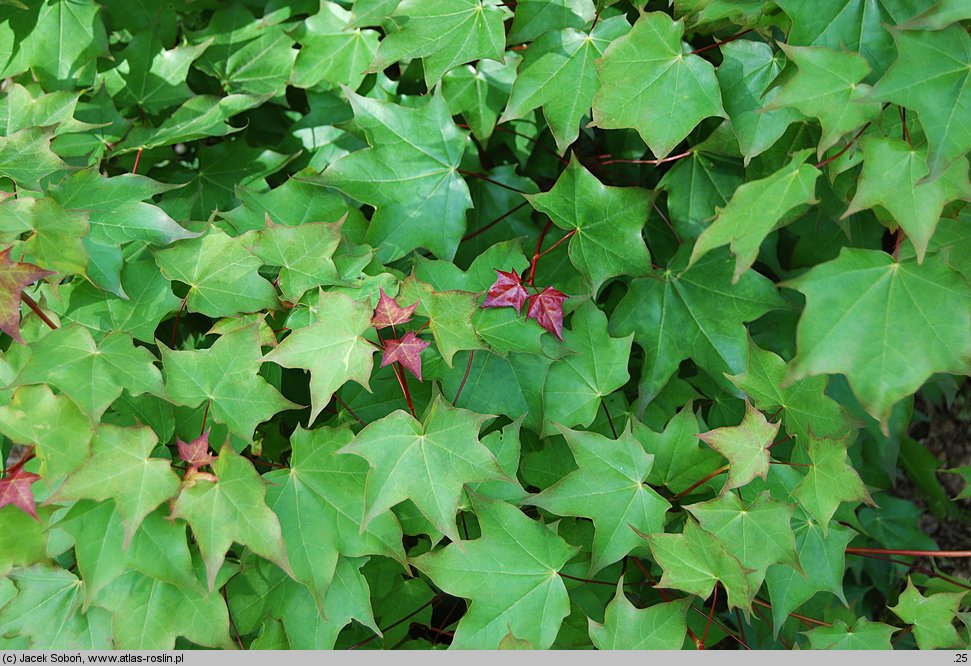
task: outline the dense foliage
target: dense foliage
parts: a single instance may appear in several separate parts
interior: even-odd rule
[[[6,0],[0,4],[0,428],[4,469],[0,490],[0,648],[697,648],[967,648],[971,583],[921,524],[929,515],[968,536],[970,460],[925,448],[914,426],[966,404],[971,358],[970,6],[965,0],[169,0]]]

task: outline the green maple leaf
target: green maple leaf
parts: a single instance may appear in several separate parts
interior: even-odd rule
[[[592,284],[592,290],[595,295],[605,280],[620,275],[643,276],[651,273],[651,259],[642,235],[653,201],[653,193],[639,188],[605,186],[574,158],[550,191],[544,193],[525,196],[534,209],[547,215],[559,227],[572,233],[569,243],[569,255],[572,263]]]
[[[565,437],[579,468],[539,494],[529,498],[524,503],[538,506],[558,515],[582,516],[592,519],[595,529],[589,575],[593,575],[609,564],[619,561],[642,543],[632,527],[643,533],[663,532],[666,513],[671,505],[644,482],[654,461],[627,428],[616,441],[592,432],[575,431],[558,426],[559,432]]]
[[[185,524],[173,525],[155,513],[156,520],[144,522],[145,529],[140,529],[137,538],[130,544],[124,544],[125,536],[121,518],[113,502],[98,502],[83,500],[74,503],[64,518],[57,523],[59,529],[63,529],[73,541],[77,567],[84,584],[83,612],[87,612],[92,604],[99,605],[101,591],[113,581],[130,569],[157,571],[166,579],[179,586],[191,586],[195,581],[185,537]]]
[[[459,622],[451,645],[456,649],[494,649],[508,631],[530,642],[538,649],[548,649],[552,644],[563,620],[569,613],[569,599],[565,585],[557,574],[577,551],[542,524],[529,519],[514,506],[474,496],[471,500],[483,534],[479,539],[450,544],[443,549],[417,557],[411,562],[447,593],[470,599],[469,609]]]
[[[516,79],[516,69],[521,59],[517,55],[508,52],[505,61],[501,63],[490,60],[481,60],[474,66],[470,64],[452,69],[443,76],[442,91],[452,114],[463,116],[473,134],[478,138],[486,140],[490,137],[500,116],[507,103],[513,83]]]
[[[756,260],[762,242],[776,227],[786,223],[788,213],[801,206],[816,203],[815,184],[820,171],[814,167],[804,163],[810,152],[806,149],[795,154],[786,166],[767,177],[746,182],[737,189],[724,209],[716,209],[717,214],[714,220],[697,238],[689,262],[689,267],[713,249],[728,244],[736,258],[736,263],[732,283],[736,284]],[[759,211],[757,216],[752,216],[752,211]]]
[[[185,82],[191,65],[206,51],[212,41],[206,41],[196,45],[182,45],[166,50],[162,40],[154,31],[135,32],[125,48],[114,57],[118,65],[104,73],[106,87],[116,104],[135,107],[154,114],[182,103],[193,96],[193,92]]]
[[[684,242],[697,238],[713,219],[718,208],[724,208],[739,185],[743,184],[743,170],[736,160],[698,149],[685,158],[677,161],[658,183],[658,188],[667,192],[666,204],[673,225]]]
[[[437,90],[425,105],[415,108],[407,108],[359,96],[348,90],[347,94],[354,111],[355,122],[367,136],[370,148],[349,154],[332,163],[321,175],[322,182],[377,208],[368,226],[366,241],[377,248],[378,258],[384,262],[393,261],[420,247],[425,247],[442,259],[452,260],[465,229],[465,212],[472,204],[467,185],[457,170],[466,144],[464,135],[451,120],[447,105]]]
[[[808,449],[811,465],[806,476],[792,494],[798,502],[822,527],[824,534],[831,518],[842,502],[863,502],[875,506],[867,489],[856,470],[850,463],[847,453],[847,442],[842,440],[817,438],[811,432],[808,439]]]
[[[323,601],[328,613],[324,617],[314,609],[314,600],[305,589],[292,589],[298,586],[292,581],[284,578],[285,598],[280,615],[290,643],[289,648],[296,650],[333,650],[340,631],[353,620],[375,632],[379,631],[375,623],[371,606],[369,584],[360,570],[368,558],[351,558],[341,557],[338,562],[333,581],[328,589]]]
[[[790,363],[788,380],[824,373],[843,373],[865,410],[880,422],[885,432],[892,404],[916,391],[933,372],[971,373],[971,328],[967,325],[971,310],[971,299],[964,279],[939,260],[927,260],[920,266],[913,260],[897,262],[887,253],[843,247],[837,259],[820,264],[787,284],[807,295],[807,303],[797,329],[797,355]],[[934,341],[920,346],[918,354],[913,344],[915,340]]]
[[[278,518],[265,503],[266,485],[248,460],[238,455],[228,442],[221,448],[212,468],[216,481],[198,477],[192,485],[185,486],[173,505],[171,517],[184,519],[190,526],[205,561],[209,590],[213,590],[216,577],[223,564],[227,551],[234,542],[247,546],[255,553],[273,562],[292,576]]]
[[[513,353],[504,358],[491,352],[476,351],[470,364],[461,352],[456,359],[453,370],[444,376],[443,391],[448,395],[455,396],[464,377],[465,384],[456,405],[476,412],[503,415],[513,419],[525,414],[528,427],[538,430],[542,427],[542,388],[552,361],[551,359],[531,354]],[[465,379],[465,372],[468,367],[469,373]]]
[[[212,35],[216,43],[200,58],[196,67],[219,80],[222,89],[230,93],[274,96],[279,94],[285,87],[290,78],[297,52],[293,47],[294,42],[284,31],[283,26],[254,21],[251,14],[242,19],[247,21],[246,28],[260,28],[247,35],[225,35]],[[212,29],[216,21],[211,21],[207,29]],[[202,31],[196,35],[201,39],[206,31]],[[248,10],[240,14],[249,14]]]
[[[127,152],[187,142],[202,138],[225,136],[240,129],[230,126],[227,122],[231,117],[261,104],[267,99],[263,96],[234,94],[221,97],[202,95],[193,96],[168,116],[158,127],[144,126],[134,127],[124,140],[111,151],[113,155],[123,154]]]
[[[627,34],[615,40],[607,48],[599,65],[599,76],[603,86],[593,99],[593,124],[604,129],[634,128],[657,158],[663,158],[704,119],[711,116],[725,117],[714,67],[699,56],[686,54],[682,42],[684,25],[662,12],[649,12],[642,15]]]
[[[37,511],[37,519],[12,504],[0,509],[0,576],[6,578],[12,570],[48,561],[47,547],[49,522],[52,510],[41,506]],[[0,589],[0,609],[5,601],[5,596]]]
[[[165,376],[165,389],[172,404],[196,407],[208,401],[210,415],[216,422],[227,425],[230,431],[247,442],[251,441],[256,426],[281,411],[299,407],[285,398],[258,373],[264,359],[260,348],[258,326],[254,323],[221,336],[210,348],[203,350],[172,351],[160,345]]]
[[[9,247],[0,252],[0,330],[21,344],[25,344],[20,334],[20,320],[22,292],[29,285],[53,274],[32,264],[14,261],[10,260],[11,252]]]
[[[550,367],[543,392],[544,423],[558,423],[566,427],[578,425],[589,426],[596,416],[602,398],[623,387],[629,379],[628,364],[633,336],[629,334],[621,338],[613,338],[608,335],[606,315],[592,302],[586,302],[573,312],[570,331],[564,331],[564,345],[575,354],[565,356]]]
[[[780,139],[790,124],[799,120],[801,116],[794,108],[773,108],[773,102],[780,92],[780,88],[766,89],[783,69],[784,59],[773,53],[772,47],[762,42],[740,40],[720,46],[723,60],[716,72],[725,108],[738,141],[740,150],[747,164],[752,158],[766,151]]]
[[[664,572],[656,587],[666,589],[676,589],[705,598],[710,596],[716,583],[721,583],[727,592],[728,608],[748,608],[754,592],[750,588],[746,570],[739,561],[716,537],[702,529],[694,519],[688,519],[681,534],[659,534],[643,535],[651,549],[654,559]]]
[[[566,28],[582,29],[595,15],[595,8],[593,0],[518,0],[507,41],[512,44],[532,41],[551,31]]]
[[[810,440],[810,430],[818,437],[832,437],[842,435],[852,427],[849,417],[836,401],[824,394],[828,381],[825,377],[810,377],[786,384],[786,364],[780,357],[770,351],[761,349],[750,339],[747,370],[727,378],[749,397],[758,409],[770,413],[781,407],[786,430],[802,445]]]
[[[85,591],[88,599],[93,599],[97,590],[92,590],[95,580],[108,584],[129,570],[137,570],[145,575],[176,586],[203,589],[197,580],[186,538],[186,524],[181,521],[172,521],[167,518],[167,507],[148,514],[129,544],[125,546],[124,527],[121,516],[113,502],[96,502],[88,500],[75,503],[58,525],[70,533],[74,540],[79,570],[85,582]]]
[[[542,107],[544,115],[556,142],[558,150],[562,155],[578,137],[581,117],[589,114],[594,97],[600,87],[596,62],[603,54],[607,46],[627,32],[630,27],[625,16],[615,16],[599,22],[588,32],[571,28],[548,32],[537,39],[526,51],[520,71],[513,84],[509,100],[500,122],[522,118],[538,107]]]
[[[5,95],[0,102],[0,134],[7,136],[26,128],[35,127],[57,126],[54,131],[55,134],[74,131],[84,128],[83,124],[72,119],[81,93],[59,92],[45,93],[35,86],[28,88],[13,82],[4,89]]]
[[[748,571],[750,589],[757,590],[761,585],[770,565],[783,564],[792,567],[799,567],[795,537],[790,525],[794,509],[793,505],[777,501],[771,498],[769,491],[764,491],[750,502],[743,503],[742,499],[732,493],[726,493],[714,499],[684,507],[699,521],[702,528],[717,538],[724,548],[732,553]]]
[[[367,479],[366,510],[361,524],[366,527],[373,520],[400,502],[410,499],[427,519],[441,532],[454,541],[459,539],[455,524],[455,516],[461,500],[463,486],[467,483],[508,478],[493,455],[479,440],[478,433],[481,426],[490,416],[450,407],[439,395],[432,404],[423,422],[400,410],[368,425],[339,453],[351,453],[366,459],[370,465]]]
[[[908,20],[898,27],[904,29],[941,30],[956,22],[971,18],[971,8],[962,0],[940,0],[929,9]]]
[[[155,341],[155,333],[161,321],[179,310],[181,302],[172,292],[170,283],[159,270],[153,258],[146,253],[135,259],[130,259],[122,269],[120,279],[121,291],[129,298],[125,300],[86,281],[73,281],[60,287],[61,303],[53,301],[49,305],[65,319],[76,322],[91,330],[106,334],[115,331],[123,331],[144,342],[151,343]]]
[[[721,493],[746,485],[757,476],[765,479],[768,473],[770,460],[769,449],[772,445],[778,433],[780,422],[768,423],[763,414],[746,401],[745,414],[739,426],[726,426],[696,435],[729,461],[728,479]]]
[[[401,285],[398,298],[401,303],[419,302],[415,314],[429,318],[429,326],[440,354],[447,365],[451,367],[455,353],[462,350],[484,349],[473,325],[473,319],[478,309],[479,294],[458,290],[436,291],[429,285],[410,275]]]
[[[91,258],[84,242],[89,231],[88,212],[67,210],[50,197],[45,198],[17,200],[8,204],[8,211],[18,218],[31,233],[23,243],[23,251],[43,268],[66,274],[87,274]]]
[[[897,604],[889,609],[905,622],[913,625],[913,632],[919,648],[928,650],[957,647],[963,643],[952,623],[965,595],[964,591],[949,593],[937,593],[924,596],[915,587],[912,580],[908,577],[907,587],[900,596]]]
[[[0,407],[0,431],[14,443],[34,446],[37,455],[41,462],[40,474],[50,487],[54,488],[67,475],[82,465],[90,455],[90,444],[94,430],[89,416],[82,412],[71,399],[64,395],[55,395],[46,384],[32,386],[23,386],[16,389],[10,404]]]
[[[295,330],[280,345],[265,356],[262,360],[274,362],[284,367],[308,369],[311,373],[310,384],[312,406],[310,419],[311,423],[330,401],[334,392],[351,379],[368,389],[373,363],[372,356],[377,349],[361,336],[371,327],[372,310],[368,304],[358,302],[338,293],[319,291],[318,310],[325,315],[318,323]]]
[[[296,226],[274,224],[268,217],[265,229],[247,234],[243,242],[245,247],[267,265],[281,267],[278,284],[283,295],[291,302],[297,302],[306,291],[315,287],[340,282],[340,277],[332,257],[340,242],[343,219],[333,223],[307,223]]]
[[[310,223],[345,218],[345,234],[358,221],[363,221],[363,216],[358,209],[350,207],[341,195],[327,187],[290,177],[286,182],[270,191],[264,191],[255,184],[251,187],[240,185],[235,188],[235,195],[242,202],[240,206],[229,211],[219,213],[219,217],[229,222],[239,233],[264,230],[267,216],[276,224],[295,227]]]
[[[674,493],[682,492],[694,483],[719,467],[720,456],[709,448],[700,444],[696,435],[702,427],[689,401],[666,425],[662,433],[657,433],[636,419],[631,421],[634,435],[640,442],[647,453],[653,456],[654,460],[646,481],[652,485],[663,485]]]
[[[845,572],[845,549],[856,535],[855,531],[834,521],[826,530],[812,520],[797,514],[794,518],[793,527],[799,559],[799,568],[783,565],[773,565],[768,568],[765,578],[772,605],[773,633],[777,636],[789,614],[820,591],[829,591],[845,604],[846,600],[843,591],[843,580]]]
[[[890,639],[900,629],[883,623],[870,621],[861,616],[851,627],[845,621],[836,619],[831,626],[820,626],[804,633],[810,642],[810,648],[814,650],[892,650],[893,646]]]
[[[172,179],[186,182],[184,187],[165,196],[164,202],[167,212],[182,219],[208,219],[218,210],[228,209],[236,205],[235,188],[240,185],[252,184],[259,187],[265,177],[276,172],[298,155],[294,154],[287,155],[264,148],[250,146],[244,138],[234,137],[217,143],[203,143],[197,147],[198,167],[194,169],[179,169]]]
[[[726,371],[737,373],[746,370],[748,344],[744,322],[755,320],[770,310],[785,305],[770,281],[755,272],[747,272],[733,285],[733,264],[726,253],[708,254],[685,271],[688,247],[684,245],[666,270],[650,278],[632,280],[630,287],[611,317],[610,332],[615,335],[633,332],[635,341],[643,348],[647,360],[640,386],[642,404],[649,402],[671,378],[681,361],[689,357],[717,377]]]
[[[224,599],[218,591],[204,591],[198,586],[180,586],[150,577],[133,570],[116,579],[105,591],[101,603],[112,612],[113,647],[117,649],[140,650],[174,650],[177,637],[183,636],[196,644],[230,650],[234,645],[229,634],[229,617]]]
[[[124,524],[126,548],[145,516],[166,500],[178,495],[180,480],[167,460],[149,457],[159,441],[151,428],[124,428],[103,423],[96,432],[91,444],[91,458],[71,474],[48,501],[63,502],[83,499],[102,500],[113,499]]]
[[[379,71],[394,63],[404,59],[422,58],[426,85],[430,88],[451,68],[464,63],[481,59],[501,60],[505,45],[503,22],[509,14],[497,0],[403,0],[391,15],[391,20],[399,29],[386,36],[380,44],[370,71]]]
[[[857,129],[880,114],[881,106],[878,102],[865,101],[871,86],[860,83],[871,70],[865,58],[857,53],[849,53],[821,47],[801,47],[779,43],[781,47],[790,60],[796,64],[798,71],[778,92],[767,108],[793,107],[805,114],[818,119],[822,128],[822,133],[817,152],[820,157],[843,136]]]
[[[92,607],[84,614],[77,612],[83,584],[74,574],[64,569],[45,563],[14,571],[8,577],[17,591],[16,596],[0,608],[0,636],[19,635],[29,637],[31,649],[52,650],[106,650],[112,648],[112,623],[110,614],[102,608]]]
[[[971,136],[966,130],[971,122],[971,38],[961,26],[953,25],[943,30],[934,32],[893,31],[898,57],[889,71],[874,87],[871,93],[873,99],[892,102],[917,112],[921,126],[928,140],[927,179],[932,180],[942,175],[949,165],[971,149]]]
[[[803,46],[823,46],[835,50],[840,49],[861,53],[873,68],[875,76],[885,72],[895,53],[894,44],[887,27],[900,23],[927,7],[930,0],[822,0],[809,4],[795,0],[780,0],[776,3],[793,21],[787,40],[788,44]]]
[[[353,90],[358,88],[378,49],[379,33],[373,30],[347,29],[352,13],[332,2],[321,0],[318,12],[300,23],[298,28],[292,35],[300,45],[290,78],[290,84],[300,88],[311,88],[323,82],[336,86],[342,84]]]
[[[173,247],[155,252],[155,259],[161,271],[169,280],[177,280],[189,286],[186,302],[188,310],[216,318],[276,308],[277,304],[276,294],[272,284],[260,276],[257,271],[262,265],[261,260],[246,250],[241,239],[231,237],[212,227],[206,235],[182,241]]]
[[[955,200],[971,200],[971,182],[968,178],[968,160],[963,157],[956,159],[935,180],[923,182],[928,173],[926,149],[913,149],[903,141],[881,137],[868,137],[863,141],[864,165],[856,192],[842,219],[861,210],[880,206],[887,211],[906,233],[916,249],[918,261],[923,261],[929,243],[946,204]]]
[[[94,80],[93,60],[102,55],[108,55],[108,42],[104,25],[99,15],[102,6],[88,0],[76,2],[50,2],[34,7],[33,11],[25,11],[18,33],[18,48],[0,75],[8,77],[30,69],[33,77],[40,82],[46,90],[61,89],[90,84]],[[15,22],[22,17],[14,17]]]
[[[133,241],[157,245],[167,245],[179,240],[195,237],[199,235],[183,228],[161,209],[144,201],[175,188],[132,173],[104,179],[94,168],[76,172],[49,190],[51,198],[64,208],[85,215],[90,229],[83,239],[83,244],[90,261],[87,272],[97,284],[123,298],[127,296],[120,284],[120,272],[123,266],[122,247]]]
[[[126,389],[133,396],[148,393],[164,397],[161,374],[154,364],[156,359],[148,349],[135,346],[130,335],[120,332],[110,333],[99,342],[95,342],[88,329],[76,324],[69,324],[51,332],[32,344],[32,356],[14,380],[14,385],[22,385],[46,383],[57,388],[67,395],[97,422],[106,410]]]
[[[360,570],[368,558],[350,558],[341,556],[338,560],[331,584],[328,588],[323,601],[327,615],[321,614],[311,593],[298,583],[290,579],[277,567],[262,561],[248,563],[241,573],[231,580],[227,589],[230,609],[237,630],[253,634],[269,618],[281,619],[285,635],[283,648],[299,650],[332,650],[341,630],[354,619],[375,633],[379,633],[371,608],[369,584]],[[255,650],[260,643],[254,642],[251,647]],[[264,634],[259,641],[268,639]]]
[[[371,554],[381,554],[404,561],[401,527],[392,513],[378,515],[364,530],[360,529],[365,512],[367,464],[355,456],[337,455],[337,449],[347,445],[355,437],[347,427],[339,429],[296,430],[290,439],[293,451],[290,469],[273,471],[263,476],[268,485],[266,504],[278,515],[288,555],[296,580],[304,584],[321,604],[334,577],[340,556],[356,557]],[[329,617],[332,611],[324,606],[323,611]]]
[[[598,650],[680,650],[683,645],[687,629],[686,616],[691,600],[687,598],[664,603],[658,603],[646,608],[637,608],[629,601],[624,593],[621,581],[614,597],[606,607],[604,614],[604,623],[598,623],[588,618],[590,638]]]

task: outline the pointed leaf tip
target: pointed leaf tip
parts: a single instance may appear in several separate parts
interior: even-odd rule
[[[12,246],[0,252],[0,331],[6,333],[16,341],[23,344],[24,342],[20,335],[20,308],[23,289],[27,286],[54,273],[40,268],[32,264],[12,261],[10,257]]]
[[[418,299],[414,303],[405,307],[401,307],[394,298],[389,297],[382,288],[380,292],[379,300],[374,312],[372,323],[376,330],[409,322],[413,317],[415,311],[419,304]]]
[[[402,339],[389,339],[384,341],[385,347],[381,364],[381,368],[397,361],[421,381],[421,361],[420,354],[430,343],[419,338],[415,333],[410,331]]]
[[[9,472],[7,476],[0,480],[0,508],[10,504],[15,506],[39,521],[36,509],[35,499],[31,490],[31,485],[41,479],[39,475],[26,471],[21,467],[16,467],[13,471]]]
[[[562,332],[563,312],[562,304],[569,296],[552,287],[548,286],[541,293],[529,295],[529,306],[527,314],[527,318],[535,319],[542,327],[555,335],[558,339],[563,340]]]
[[[521,277],[514,268],[510,273],[496,269],[497,279],[489,289],[481,308],[500,307],[514,307],[518,315],[521,311],[521,307],[527,299],[528,295],[522,283]]]
[[[211,465],[215,458],[209,452],[209,441],[208,441],[210,430],[207,429],[202,435],[187,443],[177,438],[178,451],[180,459],[184,461],[190,465],[190,469],[194,470],[204,465]]]

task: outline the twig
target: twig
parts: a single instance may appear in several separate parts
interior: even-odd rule
[[[334,394],[334,398],[355,420],[363,427],[367,426],[346,403],[338,396]]]
[[[464,375],[452,401],[453,408],[455,406],[463,390],[470,373],[473,358],[474,350],[470,350],[466,369]]]
[[[754,29],[749,28],[729,38],[695,50],[689,53],[692,54],[697,54],[717,47],[734,41],[751,32]]]
[[[816,164],[815,168],[819,169],[828,164],[834,161],[844,154],[859,138],[871,123],[867,122],[845,146],[834,155]]]
[[[21,297],[22,301],[52,330],[56,330],[57,327],[40,308],[36,301],[33,300],[26,292],[22,292]]]
[[[498,218],[492,221],[481,228],[462,237],[461,242],[471,239],[483,233],[511,215],[518,211],[529,203],[528,201],[524,201],[513,209],[505,213]]]

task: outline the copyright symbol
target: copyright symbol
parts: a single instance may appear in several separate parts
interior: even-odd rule
[[[3,664],[15,664],[17,661],[17,654],[4,653],[3,656]]]

